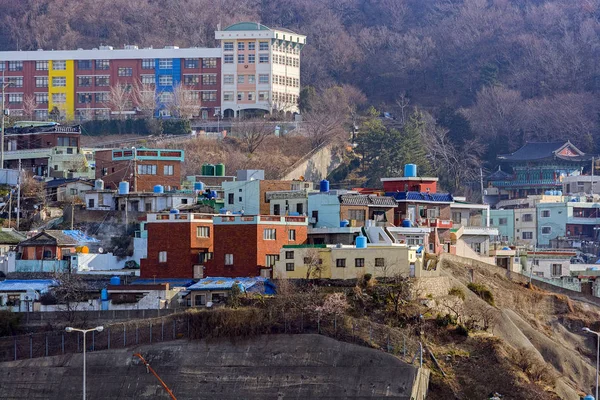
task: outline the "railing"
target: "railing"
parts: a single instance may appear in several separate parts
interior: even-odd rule
[[[15,260],[15,268],[16,272],[60,272],[68,270],[69,262],[65,260]]]

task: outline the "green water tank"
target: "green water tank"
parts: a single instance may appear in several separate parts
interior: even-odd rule
[[[214,176],[215,174],[215,166],[212,164],[207,164],[206,167],[206,173],[204,175],[210,176]]]
[[[215,165],[215,175],[218,176],[225,176],[225,165],[222,163],[220,163]]]

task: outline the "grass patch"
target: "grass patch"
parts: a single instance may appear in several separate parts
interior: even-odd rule
[[[485,285],[476,283],[469,283],[467,286],[469,290],[473,292],[479,297],[485,301],[491,306],[495,306],[495,303],[493,294]]]

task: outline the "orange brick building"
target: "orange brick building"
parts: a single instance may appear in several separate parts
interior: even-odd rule
[[[202,278],[204,274],[204,268],[207,262],[213,255],[213,243],[214,237],[213,214],[178,214],[158,213],[156,214],[148,214],[146,226],[148,233],[147,259],[141,259],[140,274],[142,278]]]

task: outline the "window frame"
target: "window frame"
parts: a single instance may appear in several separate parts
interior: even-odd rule
[[[336,268],[345,268],[346,266],[346,258],[336,258]]]

